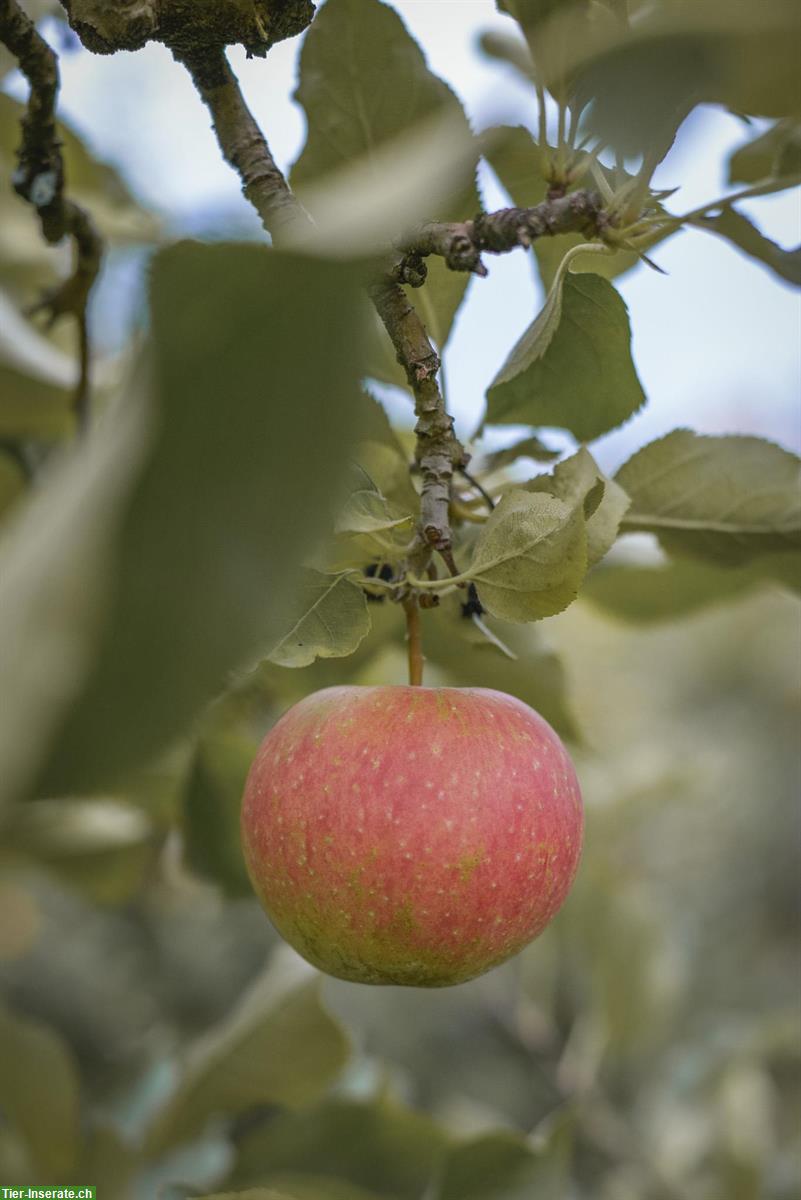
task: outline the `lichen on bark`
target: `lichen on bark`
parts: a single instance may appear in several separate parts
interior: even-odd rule
[[[111,54],[118,50],[138,50],[150,41],[159,41],[183,53],[194,53],[240,43],[253,55],[263,56],[273,44],[302,32],[315,14],[313,0],[62,0],[71,25],[88,49],[101,54]]]

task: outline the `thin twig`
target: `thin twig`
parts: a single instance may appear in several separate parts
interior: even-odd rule
[[[468,483],[478,492],[485,502],[490,511],[494,510],[495,506],[495,502],[489,493],[475,477],[463,467],[458,471]]]
[[[34,24],[15,0],[0,0],[0,40],[15,58],[30,87],[27,110],[22,122],[22,135],[13,182],[16,192],[36,209],[45,241],[54,246],[66,236],[72,237],[75,250],[74,268],[69,278],[46,294],[30,312],[44,311],[51,324],[62,316],[71,314],[77,322],[79,346],[79,376],[74,395],[74,410],[81,430],[88,424],[90,349],[87,312],[88,300],[102,262],[102,241],[89,213],[65,196],[64,167],[56,121],[56,102],[60,84],[57,57],[37,31]]]

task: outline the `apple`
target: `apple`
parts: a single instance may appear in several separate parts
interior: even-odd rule
[[[326,973],[353,982],[436,987],[462,983],[507,960],[540,934],[564,902],[577,870],[583,834],[583,807],[574,767],[559,738],[543,718],[519,700],[491,689],[396,686],[339,686],[313,693],[291,708],[265,737],[247,779],[241,817],[243,848],[252,884],[277,930],[307,960]]]

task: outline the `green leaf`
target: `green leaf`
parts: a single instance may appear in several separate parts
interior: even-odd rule
[[[307,666],[317,658],[339,658],[351,654],[369,631],[370,621],[366,599],[360,587],[343,575],[332,577],[307,568],[301,578],[297,592],[288,606],[282,622],[286,630],[268,653],[267,658],[278,666],[295,668]]]
[[[596,97],[589,120],[592,130],[625,154],[646,152],[664,128],[697,103],[718,103],[742,113],[780,118],[801,112],[801,87],[797,66],[797,49],[801,28],[801,14],[794,0],[765,0],[760,5],[732,4],[725,0],[696,0],[692,3],[651,5],[629,28],[609,26],[601,40],[572,47],[572,69],[580,76],[582,93]]]
[[[425,613],[423,630],[426,661],[446,672],[448,684],[459,687],[487,687],[516,696],[541,714],[561,736],[578,742],[580,735],[568,694],[566,674],[560,659],[545,643],[538,627],[498,624],[485,614],[481,622],[515,655],[512,659],[493,645],[471,619],[462,615],[462,597],[446,597],[437,608]]]
[[[126,903],[140,890],[147,874],[154,869],[159,849],[151,823],[140,809],[113,799],[83,801],[69,798],[65,800],[41,800],[13,807],[4,827],[4,841],[6,848],[48,870],[52,875],[97,904],[114,905]]]
[[[50,795],[99,789],[157,752],[184,729],[202,705],[223,688],[227,674],[279,635],[281,606],[306,545],[324,525],[349,450],[360,365],[360,303],[356,278],[340,265],[248,246],[180,244],[156,258],[152,280],[152,357],[158,432],[116,532],[113,589],[108,607],[92,616],[96,632],[89,671],[62,722],[38,780],[38,790]],[[36,585],[41,604],[58,582],[44,563]],[[82,535],[81,525],[65,532],[64,566],[74,573],[68,538]],[[101,503],[98,511],[80,520],[105,521]],[[309,352],[308,330],[314,328],[315,346]]]
[[[271,993],[275,987],[268,975],[253,986],[228,1020],[197,1044],[190,1056],[177,1091],[150,1131],[148,1142],[149,1153],[160,1153],[199,1134],[213,1116],[231,1117],[261,1105],[276,1105],[298,1109],[319,1099],[346,1063],[350,1047],[341,1028],[320,1005],[318,985],[302,985],[276,1001]]]
[[[0,780],[0,806],[27,790],[90,665],[100,623],[108,602],[108,582],[111,547],[144,454],[146,431],[142,409],[132,404],[110,416],[80,450],[71,450],[49,473],[4,528],[0,550],[0,673],[4,689],[3,719],[0,723],[0,757],[5,765]]]
[[[720,567],[687,559],[674,561],[658,567],[611,565],[591,574],[587,579],[582,595],[603,611],[621,620],[644,624],[680,619],[716,604],[737,599],[767,581],[757,570]]]
[[[581,505],[571,506],[549,495],[515,489],[505,494],[480,532],[466,576],[476,584],[481,601],[489,613],[502,619],[519,622],[539,619],[562,611],[574,600],[587,568],[587,537],[584,513]]]
[[[413,523],[412,515],[399,512],[378,490],[371,490],[364,488],[351,493],[344,507],[339,514],[335,523],[335,532],[342,535],[392,533],[397,530],[409,530]]]
[[[236,1192],[220,1192],[209,1194],[199,1198],[199,1200],[299,1200],[297,1193],[291,1195],[287,1192],[278,1192],[271,1188],[263,1188],[259,1187]],[[330,1200],[324,1191],[320,1195],[320,1200]]]
[[[277,1181],[281,1190],[254,1188],[239,1192],[216,1194],[203,1200],[377,1200],[376,1193],[364,1189],[344,1181],[318,1175],[300,1174],[293,1171],[288,1175],[279,1176]]]
[[[296,95],[306,115],[308,128],[307,142],[292,172],[292,182],[302,196],[310,183],[361,158],[371,159],[381,146],[438,114],[452,121],[454,128],[470,133],[460,103],[449,87],[428,69],[423,54],[395,11],[377,0],[329,0],[316,17],[305,37],[300,59],[300,80]],[[468,274],[449,270],[443,262],[429,259],[429,276],[425,286],[426,324],[439,349],[443,349],[468,282]],[[435,217],[442,220],[463,220],[473,216],[481,206],[475,183],[478,150],[473,165]],[[389,360],[389,371],[380,370],[381,355],[373,354],[372,371],[376,378],[399,382],[386,332],[375,330]]]
[[[76,373],[75,365],[69,357],[50,342],[18,312],[9,296],[0,290],[0,438],[11,440],[33,439],[56,440],[73,431],[75,422],[71,409],[71,393]]]
[[[801,123],[787,118],[777,122],[762,134],[739,147],[729,158],[729,182],[753,184],[769,178],[788,180],[787,186],[794,186],[797,181],[794,177],[801,175]]]
[[[511,1133],[501,1132],[487,1135],[459,1146],[452,1150],[446,1160],[434,1200],[534,1200],[563,1200],[566,1179],[561,1171],[559,1180],[554,1178],[553,1164],[549,1163],[547,1153],[536,1153],[524,1139]]]
[[[262,1129],[243,1137],[232,1181],[237,1186],[258,1182],[292,1191],[292,1178],[314,1174],[344,1182],[392,1200],[419,1200],[430,1183],[447,1143],[446,1135],[427,1116],[387,1103],[362,1103],[333,1100],[308,1113],[279,1115]]]
[[[542,462],[554,461],[560,457],[561,452],[557,450],[551,450],[536,436],[528,436],[510,446],[494,452],[485,457],[485,466],[487,471],[499,470],[515,463],[522,458],[527,458]]]
[[[801,491],[798,486],[801,461],[797,456],[764,439],[740,436],[706,437],[687,430],[678,430],[644,447],[622,467],[615,478],[631,498],[631,507],[622,523],[624,529],[654,532],[668,553],[706,558],[725,564],[743,564],[758,556],[801,547]]]
[[[547,492],[562,500],[570,506],[583,505],[586,519],[588,566],[592,567],[604,557],[616,540],[621,521],[629,506],[629,499],[619,484],[605,477],[586,448],[581,447],[577,453],[556,466],[550,474],[537,476],[524,486],[528,492]]]
[[[522,127],[501,127],[491,132],[483,151],[485,157],[514,204],[522,208],[534,207],[546,199],[547,185],[543,172],[540,147],[527,129]],[[543,236],[536,239],[533,244],[534,258],[544,287],[550,290],[566,252],[586,243],[586,237],[578,232],[555,237]],[[630,269],[640,261],[636,253],[618,250],[615,254],[583,253],[571,258],[571,271],[575,273],[592,272],[611,279]],[[579,164],[585,156],[578,155]]]
[[[24,460],[12,445],[5,445],[0,442],[0,518],[5,518],[27,489],[29,481],[29,474]]]
[[[58,134],[61,143],[69,197],[89,209],[104,239],[119,242],[150,242],[159,235],[160,221],[136,200],[119,172],[94,157],[68,123],[61,120],[58,125]],[[20,124],[26,112],[26,106],[7,95],[0,94],[0,176],[7,178],[13,173],[20,136]],[[35,220],[32,213],[30,219],[35,231]]]
[[[239,816],[245,781],[258,747],[257,742],[238,734],[222,733],[206,736],[199,744],[188,776],[183,802],[182,830],[185,862],[195,873],[215,883],[229,896],[251,896],[252,890],[241,850]]]
[[[631,357],[631,332],[625,303],[609,282],[591,273],[578,276],[568,273],[565,261],[553,284],[542,312],[515,345],[488,390],[485,423],[553,426],[569,430],[580,441],[590,441],[624,422],[642,406],[645,397]]]
[[[13,1014],[0,1007],[0,1107],[5,1117],[24,1139],[37,1174],[49,1182],[66,1181],[75,1165],[80,1139],[79,1112],[79,1083],[76,1065],[65,1044],[51,1029],[35,1020]]]
[[[801,288],[801,246],[788,251],[763,235],[747,217],[730,207],[725,207],[716,215],[697,218],[693,223],[698,227],[714,233],[729,241],[746,254],[765,264],[783,279],[796,286]]]

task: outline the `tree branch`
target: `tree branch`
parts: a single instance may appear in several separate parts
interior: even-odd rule
[[[30,86],[27,111],[22,123],[22,141],[17,155],[18,165],[13,178],[14,190],[37,210],[43,235],[48,243],[54,245],[67,236],[72,237],[75,253],[73,272],[69,278],[46,295],[33,311],[44,310],[52,322],[65,314],[73,315],[78,323],[80,350],[80,375],[75,394],[75,407],[80,427],[86,423],[88,408],[88,387],[89,355],[86,320],[88,297],[99,271],[102,257],[102,241],[89,214],[65,196],[64,168],[55,112],[60,80],[56,56],[15,0],[0,0],[0,40],[16,59]]]
[[[249,109],[223,49],[217,48],[200,54],[174,54],[188,69],[197,90],[210,112],[216,137],[224,158],[240,177],[244,195],[259,214],[265,230],[279,243],[282,235],[301,226],[312,227],[311,219],[289,186],[275,161],[265,138]]]
[[[453,419],[448,413],[436,377],[440,363],[421,320],[400,285],[388,276],[370,286],[370,296],[389,335],[414,395],[417,422],[415,429],[417,441],[416,458],[422,475],[421,512],[417,538],[410,555],[410,562],[418,575],[424,569],[432,551],[449,552],[451,545],[449,510],[453,471],[468,465],[469,457],[453,432]]]
[[[402,254],[401,260],[392,267],[392,274],[401,281],[418,287],[425,277],[425,268],[420,272],[421,260],[430,255],[441,256],[451,270],[469,271],[482,276],[488,274],[481,260],[481,252],[500,254],[521,246],[528,247],[540,237],[576,232],[596,237],[605,224],[601,198],[595,191],[581,190],[562,196],[551,197],[531,208],[510,208],[491,213],[480,213],[474,219],[461,222],[427,222],[396,243]]]

